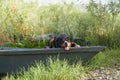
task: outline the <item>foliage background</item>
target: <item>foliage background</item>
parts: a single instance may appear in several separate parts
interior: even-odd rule
[[[110,48],[116,48],[120,47],[120,17],[119,19],[120,15],[119,13],[120,11],[120,0],[116,0],[116,2],[111,0],[106,4],[103,4],[100,0],[97,4],[95,1],[96,0],[91,0],[89,4],[83,5],[82,4],[76,5],[73,3],[68,4],[64,1],[63,0],[62,4],[53,4],[55,5],[50,4],[47,6],[39,6],[38,1],[36,0],[35,2],[25,3],[24,0],[3,0],[1,1],[0,2],[0,19],[1,17],[0,24],[0,30],[1,28],[0,35],[0,43],[1,45],[7,42],[13,42],[17,41],[26,40],[30,39],[42,34],[51,33],[57,33],[55,34],[61,33],[65,33],[74,38],[79,38],[90,41],[91,45],[101,45],[106,46]],[[83,9],[83,6],[85,6],[85,9]]]

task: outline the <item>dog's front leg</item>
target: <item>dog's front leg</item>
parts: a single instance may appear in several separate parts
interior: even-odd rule
[[[74,42],[71,43],[72,47],[80,47],[80,45]]]
[[[75,47],[80,47],[80,45],[76,45]]]
[[[49,49],[50,48],[53,48],[54,46],[53,47],[54,43],[54,38],[51,38],[48,44]]]

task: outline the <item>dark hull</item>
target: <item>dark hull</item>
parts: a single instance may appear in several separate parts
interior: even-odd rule
[[[27,48],[0,48],[0,73],[7,73],[11,74],[12,72],[16,72],[17,69],[18,71],[21,67],[25,67],[23,68],[27,69],[28,65],[32,65],[34,62],[35,61],[40,61],[40,60],[44,63],[46,63],[46,61],[48,58],[49,57],[54,58],[56,57],[60,59],[60,60],[64,60],[64,59],[69,61],[69,63],[74,63],[80,60],[84,61],[85,62],[89,60],[99,52],[105,49],[105,47],[103,46],[91,46],[87,47],[73,48],[72,48],[68,51],[66,51],[60,48],[43,49],[37,49],[31,48],[33,49]]]

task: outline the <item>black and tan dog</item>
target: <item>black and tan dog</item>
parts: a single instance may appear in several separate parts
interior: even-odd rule
[[[70,50],[71,47],[79,47],[81,46],[76,43],[71,39],[70,40],[70,36],[69,38],[66,34],[61,34],[59,35],[58,35],[50,39],[49,42],[48,47],[50,48],[54,48],[52,47],[57,48],[64,48],[66,50]]]

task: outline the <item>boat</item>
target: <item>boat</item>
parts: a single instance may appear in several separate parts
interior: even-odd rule
[[[49,57],[55,59],[55,58],[59,58],[61,60],[67,60],[71,65],[71,63],[75,63],[80,60],[84,61],[82,62],[86,62],[88,61],[97,54],[101,51],[102,51],[106,48],[103,46],[82,46],[78,48],[73,47],[69,50],[67,51],[61,48],[44,48],[40,49],[38,48],[17,48],[1,47],[0,50],[0,74],[6,74],[6,73],[10,74],[15,73],[20,70],[20,69],[24,67],[24,69],[26,69],[30,66],[34,65],[35,60],[36,61],[40,61],[44,63],[45,65],[47,62],[47,60]]]

